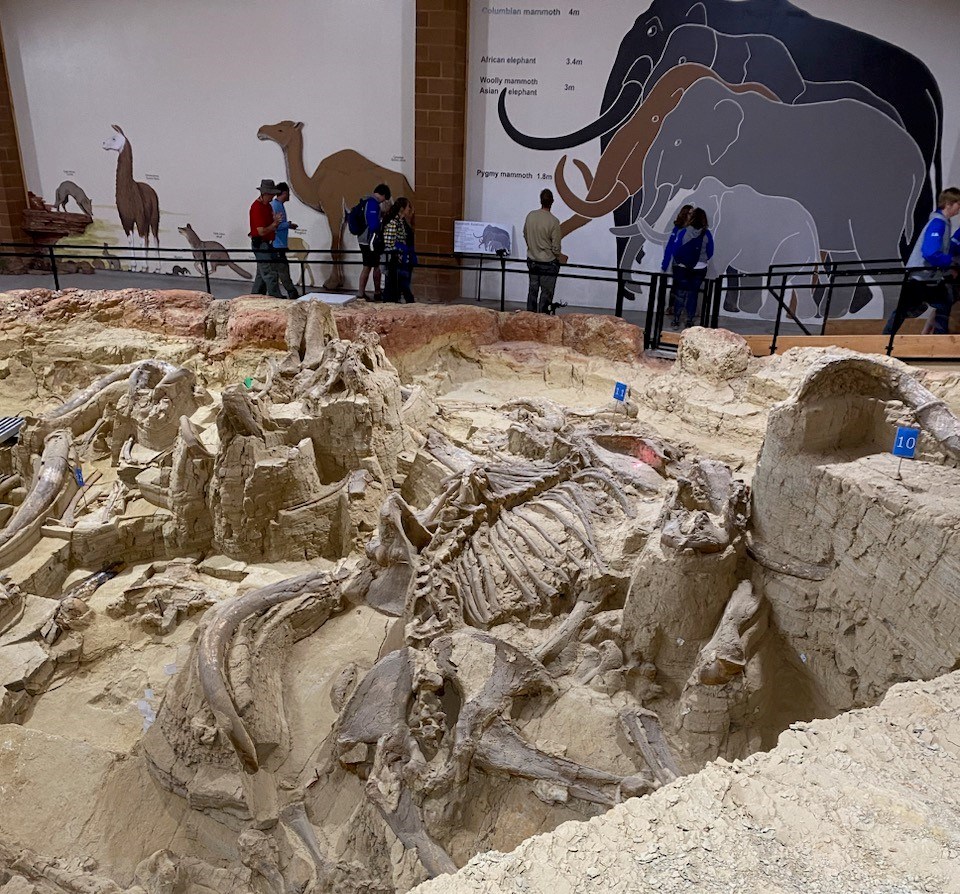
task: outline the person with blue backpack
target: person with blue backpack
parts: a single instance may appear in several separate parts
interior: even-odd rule
[[[690,216],[694,206],[690,204],[684,204],[680,209],[675,219],[673,229],[665,247],[661,267],[662,272],[666,273],[670,269],[672,276],[670,294],[670,308],[674,307],[676,303],[676,286],[677,282],[676,271],[673,267],[677,235],[682,232],[689,222]]]
[[[671,259],[673,263],[674,279],[673,304],[673,328],[680,328],[681,312],[686,311],[686,327],[693,326],[698,303],[700,289],[706,277],[708,264],[714,253],[714,244],[712,234],[708,228],[707,213],[701,208],[694,208],[690,213],[689,223],[672,237],[673,247]]]
[[[371,271],[373,271],[374,292],[373,301],[382,301],[380,259],[380,251],[378,251],[375,237],[381,228],[383,217],[391,197],[391,188],[386,184],[382,183],[377,185],[372,194],[361,198],[347,213],[347,227],[349,232],[357,237],[361,254],[362,268],[359,276],[357,297],[367,301],[366,288]]]

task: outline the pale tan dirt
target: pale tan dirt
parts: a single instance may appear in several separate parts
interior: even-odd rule
[[[960,893],[960,673],[960,482],[956,462],[925,434],[921,458],[896,479],[888,442],[892,424],[917,424],[909,407],[835,384],[797,408],[790,396],[829,352],[797,349],[777,358],[753,358],[737,336],[689,330],[676,363],[643,358],[640,330],[612,318],[495,313],[481,308],[347,306],[334,314],[341,338],[352,338],[365,372],[340,372],[350,399],[317,387],[310,414],[289,393],[271,400],[272,419],[298,432],[289,444],[268,425],[262,443],[238,433],[207,490],[185,493],[197,502],[178,517],[135,492],[120,517],[99,528],[45,525],[36,545],[1,569],[25,595],[22,617],[9,627],[0,592],[0,718],[0,805],[1,894],[191,894],[299,891],[406,892],[428,877],[423,865],[370,804],[360,752],[336,756],[338,727],[354,687],[413,627],[360,601],[339,603],[328,620],[293,618],[311,632],[299,639],[272,614],[231,652],[233,697],[253,704],[246,716],[266,756],[256,777],[246,775],[189,678],[206,618],[241,595],[317,570],[354,572],[377,537],[380,505],[391,492],[422,512],[439,493],[462,456],[529,458],[554,436],[549,417],[659,444],[683,455],[682,475],[714,474],[713,460],[732,468],[727,506],[693,506],[646,466],[648,490],[630,490],[634,516],[625,520],[607,494],[595,524],[599,551],[612,570],[583,579],[610,590],[594,628],[549,662],[556,691],[515,698],[504,715],[542,753],[627,781],[651,768],[625,737],[620,713],[652,710],[684,776],[643,797],[590,803],[557,783],[471,769],[457,800],[432,804],[426,818],[461,871],[417,888],[426,892],[821,892],[825,894]],[[210,455],[217,455],[223,398],[248,376],[264,382],[269,361],[297,365],[286,345],[303,307],[253,296],[223,303],[196,292],[30,292],[0,294],[0,416],[48,412],[118,365],[154,358],[187,368],[210,401],[185,410]],[[92,615],[47,650],[37,632],[63,591],[114,560],[127,565],[86,600]],[[531,624],[509,615],[490,625],[488,634],[528,655],[558,632],[564,608]],[[319,883],[282,810],[302,801],[322,852],[338,863],[329,884]],[[938,366],[916,374],[955,413],[960,412],[960,374]],[[493,659],[479,641],[463,644],[459,673],[479,690]],[[742,672],[720,687],[701,683],[714,651],[743,662]],[[122,471],[108,454],[84,464],[106,495]],[[681,544],[727,524],[731,536],[709,554]],[[549,539],[567,547],[574,537],[549,516],[542,521]],[[548,582],[560,579],[562,561],[534,563]],[[421,682],[435,672],[425,645],[416,658]],[[520,599],[510,575],[499,575],[497,596]],[[629,401],[609,412],[617,381],[630,385]],[[399,783],[379,764],[377,784],[391,797]],[[125,614],[116,608],[129,592],[143,595]],[[166,628],[159,615],[173,603],[182,609]],[[208,510],[213,534],[190,527]],[[133,459],[146,463],[156,453],[137,444]],[[754,488],[747,535],[745,483]],[[441,432],[446,447],[430,446],[429,431]],[[672,521],[677,548],[660,536]],[[341,497],[342,475],[357,494]],[[184,573],[174,559],[195,558]],[[195,715],[175,713],[175,698]]]

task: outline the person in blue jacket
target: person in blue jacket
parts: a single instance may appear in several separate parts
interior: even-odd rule
[[[929,306],[935,310],[933,334],[946,334],[949,330],[949,318],[952,302],[951,292],[945,280],[952,275],[950,271],[960,253],[960,231],[951,237],[951,221],[960,211],[960,189],[951,186],[940,194],[937,211],[933,213],[916,244],[907,262],[908,274],[904,282],[897,305],[883,329],[883,334],[895,336],[906,318],[920,316]]]
[[[708,228],[708,218],[703,208],[695,208],[691,211],[687,225],[678,231],[674,237],[671,257],[674,275],[673,314],[673,328],[679,328],[682,312],[686,309],[686,327],[693,326],[701,287],[706,276],[708,264],[714,253],[714,244],[712,234]]]
[[[366,198],[365,214],[366,228],[358,237],[358,241],[362,260],[362,267],[358,282],[358,298],[367,299],[365,290],[372,269],[373,272],[374,292],[373,301],[382,301],[381,283],[380,252],[373,248],[374,236],[380,228],[383,214],[388,209],[392,191],[388,185],[382,183],[377,185],[372,194]]]
[[[661,266],[661,270],[664,272],[671,268],[675,247],[675,241],[678,233],[686,227],[689,222],[690,215],[693,210],[693,205],[686,204],[681,207],[675,220],[671,234],[665,248]]]

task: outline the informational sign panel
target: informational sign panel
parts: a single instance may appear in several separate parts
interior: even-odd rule
[[[502,250],[510,257],[512,246],[511,227],[507,225],[478,221],[456,220],[454,226],[454,249],[455,253],[474,254],[480,253],[487,254],[495,254]]]
[[[616,382],[614,392],[614,399],[621,402],[625,401],[628,391],[628,387],[626,383]]]

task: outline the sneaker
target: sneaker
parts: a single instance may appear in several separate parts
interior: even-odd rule
[[[691,318],[692,319],[687,319],[685,326],[685,328],[689,328],[694,326],[695,325],[695,321]]]
[[[370,299],[365,292],[361,293],[358,293],[355,297],[360,300],[362,300],[369,301]]]
[[[680,318],[676,316],[672,319],[671,328],[676,329],[680,328]]]
[[[374,293],[372,301],[377,302],[383,302],[383,295],[382,291]]]

